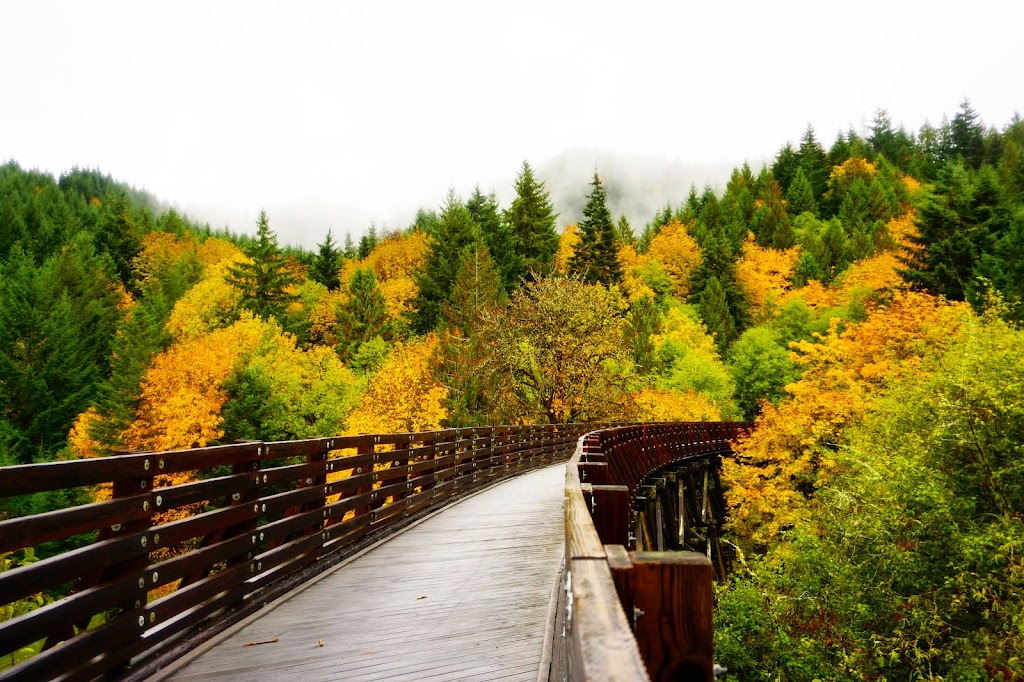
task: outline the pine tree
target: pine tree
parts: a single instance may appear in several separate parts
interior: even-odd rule
[[[618,261],[615,227],[606,204],[606,195],[596,171],[592,183],[592,190],[583,209],[583,218],[579,223],[580,239],[569,265],[571,272],[578,274],[588,283],[600,283],[610,286],[622,281],[621,267]]]
[[[984,128],[978,119],[978,115],[971,106],[969,101],[965,98],[960,105],[960,109],[954,117],[951,126],[951,133],[952,153],[961,157],[968,168],[978,169],[984,160]]]
[[[621,214],[619,220],[616,225],[616,239],[621,244],[627,244],[636,247],[637,243],[636,236],[626,216]]]
[[[477,242],[464,249],[450,299],[443,308],[444,330],[441,335],[434,367],[435,377],[449,389],[445,401],[448,412],[447,426],[456,427],[492,423],[500,419],[502,387],[508,380],[499,372],[495,372],[489,362],[493,341],[485,320],[497,313],[505,303],[505,291],[495,264],[486,247]]]
[[[780,151],[771,167],[771,172],[774,177],[779,183],[783,190],[788,190],[789,185],[795,177],[796,171],[800,164],[800,157],[794,149],[791,144],[787,143]]]
[[[359,268],[353,274],[348,287],[348,299],[340,306],[337,329],[337,335],[339,339],[336,350],[343,361],[348,362],[358,350],[359,345],[378,337],[386,340],[391,337],[392,324],[385,300],[377,284],[375,274],[372,268]]]
[[[141,232],[134,215],[125,195],[121,192],[112,192],[104,205],[97,228],[96,241],[97,247],[108,254],[113,262],[118,276],[127,289],[134,292],[132,262],[141,250]]]
[[[814,192],[815,201],[819,201],[826,191],[830,172],[827,155],[815,137],[813,128],[809,123],[804,134],[798,151],[799,161],[799,166],[804,172]]]
[[[262,209],[257,219],[257,238],[242,248],[243,252],[251,261],[237,264],[229,269],[228,281],[240,291],[242,307],[265,319],[272,317],[281,318],[287,307],[294,299],[294,295],[288,291],[291,286],[297,283],[297,277],[291,272],[277,243],[276,235],[270,230],[268,217]]]
[[[722,353],[737,336],[737,328],[728,304],[725,291],[717,277],[711,277],[706,284],[698,299],[698,305],[701,317],[714,339],[719,349]]]
[[[378,237],[376,225],[371,224],[366,232],[360,239],[357,255],[359,259],[363,259],[369,256],[378,243]]]
[[[349,232],[346,232],[343,250],[343,255],[345,259],[355,259],[358,254],[356,247]]]
[[[517,248],[516,238],[509,223],[505,221],[499,211],[496,195],[492,192],[485,196],[477,185],[473,194],[465,204],[478,228],[480,235],[498,270],[504,290],[510,291],[519,284],[519,279],[523,270],[522,257]]]
[[[312,269],[310,273],[310,278],[324,285],[330,291],[335,291],[340,287],[339,272],[343,255],[333,242],[331,229],[329,229],[324,241],[318,245],[318,252],[314,258]]]
[[[552,271],[555,253],[558,251],[559,239],[555,223],[557,216],[554,212],[543,182],[537,181],[529,164],[525,160],[515,182],[516,197],[504,215],[513,232],[522,261],[521,275],[529,280],[544,276]]]
[[[649,295],[645,295],[633,303],[627,316],[627,325],[625,331],[625,336],[630,347],[633,361],[638,371],[643,374],[651,373],[655,365],[655,347],[652,336],[659,333],[659,317],[654,298]]]
[[[787,211],[792,216],[797,216],[804,212],[817,213],[817,203],[815,199],[813,189],[802,168],[798,168],[797,172],[786,193]]]
[[[477,227],[469,211],[454,190],[450,188],[446,202],[442,209],[434,234],[430,235],[428,250],[423,268],[416,274],[419,290],[415,305],[416,310],[413,321],[413,327],[419,333],[425,333],[435,328],[439,322],[443,306],[450,298],[454,281],[458,272],[459,264],[464,249],[480,239]]]

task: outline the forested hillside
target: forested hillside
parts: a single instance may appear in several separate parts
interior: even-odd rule
[[[507,207],[478,187],[468,198],[450,191],[436,209],[422,209],[409,228],[382,233],[371,227],[356,243],[327,231],[315,253],[278,245],[272,215],[255,215],[255,237],[212,231],[97,171],[74,170],[58,178],[8,162],[0,171],[0,465],[107,455],[116,450],[165,450],[252,439],[282,440],[340,433],[407,431],[496,423],[755,419],[757,427],[725,465],[732,537],[740,556],[732,582],[718,586],[717,655],[737,679],[1010,679],[1024,675],[1024,458],[1024,337],[1024,121],[986,129],[965,99],[951,120],[907,132],[879,110],[866,137],[850,130],[828,144],[809,126],[765,168],[737,167],[722,192],[693,186],[641,228],[610,212],[600,169],[580,182],[584,219],[561,226],[544,183],[526,161],[518,171],[514,199]],[[52,509],[68,501],[44,493],[0,510],[0,517]]]

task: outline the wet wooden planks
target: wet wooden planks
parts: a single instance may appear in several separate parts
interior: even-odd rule
[[[171,678],[183,682],[205,682],[217,680],[426,680],[433,682],[448,680],[536,680],[542,654],[551,590],[559,564],[563,539],[562,504],[564,485],[564,464],[520,476],[454,505],[374,549],[297,594],[194,660]],[[279,641],[250,646],[244,644],[275,639]]]

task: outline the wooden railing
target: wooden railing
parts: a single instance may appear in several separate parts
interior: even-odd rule
[[[44,554],[55,542],[79,546],[0,573],[0,605],[14,605],[31,596],[49,592],[54,601],[0,623],[0,657],[10,661],[20,649],[44,641],[41,652],[0,672],[0,680],[89,679],[102,675],[137,680],[157,670],[162,663],[243,618],[305,580],[432,509],[494,480],[567,458],[581,435],[594,426],[549,425],[539,426],[465,428],[419,433],[350,436],[286,442],[252,442],[160,453],[128,453],[102,458],[0,468],[0,498],[84,488],[92,502],[44,513],[0,520],[0,554],[35,547]]]
[[[567,467],[565,492],[566,574],[566,668],[570,680],[713,680],[712,581],[714,573],[709,555],[692,552],[630,552],[634,519],[633,503],[643,482],[660,469],[691,458],[705,458],[729,451],[732,442],[751,424],[698,422],[625,426],[596,431],[581,437]]]

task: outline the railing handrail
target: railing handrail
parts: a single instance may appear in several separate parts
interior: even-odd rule
[[[24,646],[46,638],[44,651],[0,673],[0,680],[53,678],[62,675],[81,680],[107,674],[133,680],[156,671],[164,659],[213,634],[371,542],[452,499],[494,481],[568,456],[579,437],[593,425],[533,425],[461,428],[416,433],[368,434],[279,442],[258,441],[164,452],[121,453],[103,458],[0,467],[0,497],[109,484],[110,499],[29,516],[0,520],[0,553],[98,531],[98,537],[87,545],[0,573],[0,606],[75,581],[75,591],[49,604],[0,623],[0,656],[9,656]],[[176,483],[161,476],[212,470],[215,477]],[[95,626],[95,615],[105,614],[106,622]]]
[[[565,503],[566,621],[566,667],[571,680],[713,679],[711,612],[711,562],[706,556],[689,552],[627,552],[631,500],[643,480],[658,470],[682,460],[723,452],[751,424],[734,422],[695,422],[629,425],[590,432],[580,438],[566,469]]]

